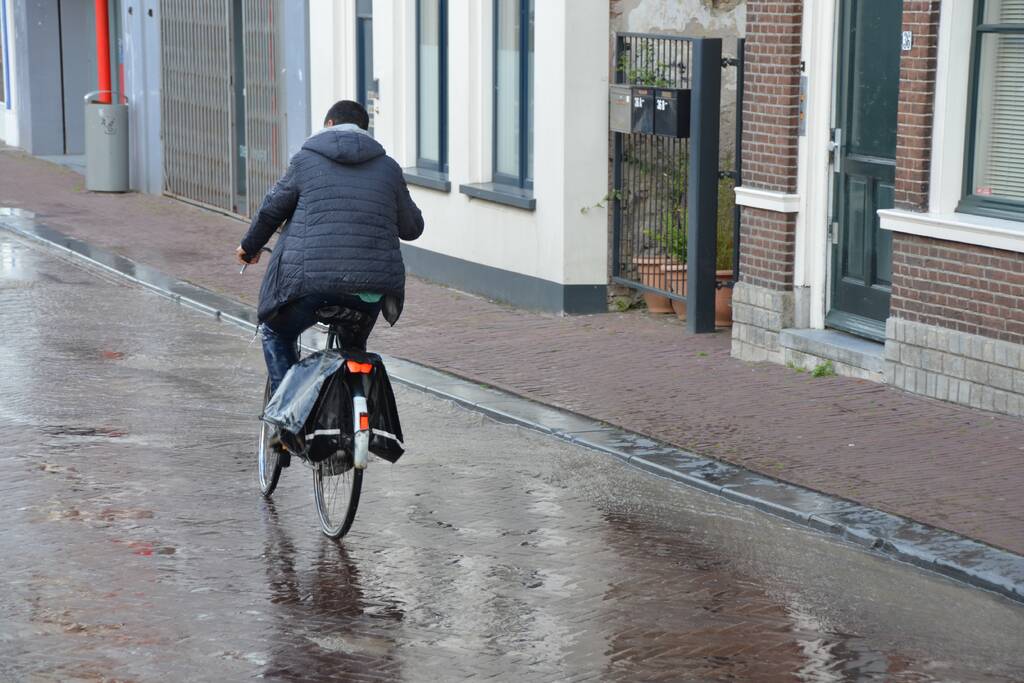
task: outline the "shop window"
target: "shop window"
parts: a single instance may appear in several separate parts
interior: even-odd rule
[[[977,0],[973,41],[971,94],[968,123],[964,197],[957,210],[1016,220],[1024,220],[1024,174],[1020,171],[1024,158],[1024,137],[1020,134],[1024,126],[1024,0]]]

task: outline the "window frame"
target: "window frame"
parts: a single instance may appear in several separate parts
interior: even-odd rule
[[[10,93],[11,89],[10,72],[10,57],[8,48],[9,42],[7,23],[8,23],[7,12],[7,5],[6,0],[0,0],[0,101],[1,109],[11,110]]]
[[[448,0],[437,0],[439,29],[438,44],[439,53],[438,76],[438,160],[423,158],[421,139],[421,90],[422,86],[421,41],[422,13],[424,0],[417,0],[415,16],[416,74],[416,167],[447,175],[449,170],[448,162]]]
[[[373,19],[372,0],[356,0],[355,5],[356,80],[356,86],[357,92],[356,101],[369,110],[370,104],[367,94],[373,82],[372,75],[368,81],[366,74],[366,68],[365,55],[367,47],[367,41],[364,32],[365,23],[369,22],[370,30],[371,70],[372,68],[372,25]],[[371,115],[371,128],[372,126],[372,113]]]
[[[532,19],[531,15],[535,10],[533,0],[507,0],[519,3],[520,32],[518,45],[519,67],[519,99],[520,105],[517,115],[520,133],[518,150],[519,171],[517,176],[498,172],[498,63],[500,0],[493,0],[492,71],[493,87],[492,110],[492,176],[494,185],[505,185],[529,190],[533,188],[533,171],[531,162],[529,128],[531,119],[530,115],[534,105],[532,85],[529,68]]]
[[[956,209],[957,212],[986,216],[1016,221],[1024,221],[1024,200],[1019,200],[975,194],[975,173],[978,114],[982,44],[984,35],[1008,34],[1024,36],[1024,24],[1005,23],[1001,24],[984,24],[986,0],[976,0],[972,28],[969,76],[967,123],[962,192],[961,199]]]

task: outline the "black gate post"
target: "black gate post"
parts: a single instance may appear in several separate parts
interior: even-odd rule
[[[715,332],[715,308],[720,112],[721,64],[722,43],[720,38],[694,39],[691,72],[693,79],[692,89],[690,150],[688,179],[687,276],[687,330],[696,333]]]

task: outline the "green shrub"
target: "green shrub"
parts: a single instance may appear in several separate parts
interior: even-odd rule
[[[812,372],[813,377],[827,377],[837,375],[832,361],[828,360],[815,366]]]

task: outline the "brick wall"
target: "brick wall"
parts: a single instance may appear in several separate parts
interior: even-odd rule
[[[787,193],[795,193],[797,185],[797,164],[802,1],[747,0],[746,66],[743,114],[743,186]],[[741,279],[748,283],[776,290],[791,289],[793,278],[795,215],[742,207],[741,212]]]
[[[917,211],[927,210],[936,67],[940,0],[903,0],[902,30],[912,32],[912,50],[901,53],[897,137],[897,154],[895,188],[895,203],[898,208]]]
[[[785,214],[748,207],[742,207],[740,271],[742,280],[747,283],[776,290],[786,290],[792,288],[796,221],[796,214]]]
[[[893,282],[891,310],[894,317],[1017,344],[1024,344],[1024,254],[897,233],[893,233]]]
[[[782,192],[795,192],[797,180],[797,129],[798,121],[802,1],[747,0],[746,66],[743,113],[744,117],[743,152],[743,185]]]

